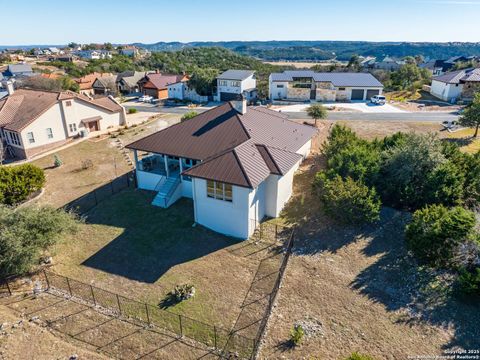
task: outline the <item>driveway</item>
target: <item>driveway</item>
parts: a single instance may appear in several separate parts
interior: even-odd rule
[[[352,103],[333,103],[325,104],[325,107],[329,108],[336,108],[335,112],[349,112],[372,113],[405,113],[406,111],[389,104],[381,105],[375,105],[370,103],[362,102],[356,102]],[[298,112],[306,112],[306,108],[311,104],[298,104],[294,105],[289,105],[280,107],[275,109],[279,111],[291,113]]]

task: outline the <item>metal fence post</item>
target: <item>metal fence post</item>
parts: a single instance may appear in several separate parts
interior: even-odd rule
[[[214,347],[217,348],[217,334],[216,327],[215,325],[213,326],[214,332]]]
[[[118,307],[120,314],[122,314],[121,306],[120,304],[120,300],[118,294],[116,294],[117,301]]]
[[[145,303],[145,305],[147,320],[148,324],[151,325],[149,313],[148,306],[149,305]]]
[[[70,284],[68,277],[65,277],[69,291],[71,296],[73,296],[73,295]]]
[[[275,228],[275,241],[278,241],[278,226],[276,223]]]
[[[179,320],[180,332],[180,336],[183,337],[183,332],[182,321],[182,317],[179,313],[178,317],[179,315]]]
[[[96,300],[94,294],[93,288],[90,284],[91,293],[94,304],[95,307],[96,305]]]
[[[5,279],[5,283],[8,291],[9,292],[9,296],[13,295],[12,294],[11,288],[10,288],[8,279]]]
[[[50,285],[49,280],[47,274],[45,270],[43,270],[44,275],[47,285],[47,290],[50,289]]]

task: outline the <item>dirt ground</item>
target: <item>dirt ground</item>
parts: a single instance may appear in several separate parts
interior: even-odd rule
[[[452,294],[452,277],[444,273],[437,273],[417,265],[405,249],[403,239],[403,228],[410,214],[387,209],[382,210],[382,218],[379,224],[362,228],[352,228],[336,225],[323,215],[321,205],[311,193],[311,181],[316,171],[324,167],[324,159],[320,157],[310,157],[295,176],[294,195],[282,214],[283,222],[297,227],[295,244],[275,308],[269,322],[264,344],[261,349],[260,359],[342,359],[354,352],[366,353],[377,359],[405,359],[410,355],[442,355],[446,349],[464,348],[477,350],[480,346],[480,330],[477,326],[480,316],[478,305],[463,301]],[[387,124],[373,133],[364,121],[354,129],[369,138],[397,131],[407,125],[410,130],[425,131],[430,127],[410,124]],[[293,324],[301,324],[306,330],[306,336],[302,345],[293,349],[288,340]]]

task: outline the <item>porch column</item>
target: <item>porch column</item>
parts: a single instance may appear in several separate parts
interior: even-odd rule
[[[165,167],[167,178],[168,178],[170,174],[169,173],[168,161],[168,157],[167,155],[163,155],[164,157],[164,161]]]
[[[135,167],[138,171],[138,156],[137,151],[135,148],[134,153]]]
[[[179,158],[179,162],[180,174],[180,178],[182,181],[182,175],[181,175],[183,171],[183,163],[182,158]]]

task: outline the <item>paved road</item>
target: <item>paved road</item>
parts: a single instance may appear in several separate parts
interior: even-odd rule
[[[348,112],[329,112],[328,117],[329,120],[345,120],[354,121],[358,120],[373,121],[400,121],[423,122],[436,122],[440,123],[447,120],[458,120],[458,115],[452,113],[440,112],[415,112],[393,113],[370,113]],[[201,113],[208,110],[208,108],[201,108],[189,109],[185,107],[173,107],[153,106],[148,104],[130,103],[132,104],[126,103],[124,105],[127,109],[133,107],[137,108],[140,111],[146,112],[182,114],[192,110]],[[305,112],[282,112],[294,120],[303,120],[310,119]]]
[[[354,120],[379,121],[401,121],[424,122],[436,122],[440,123],[447,120],[457,120],[459,116],[451,113],[433,112],[398,113],[359,113],[337,112],[329,112],[328,117],[329,120],[349,120],[356,121]],[[304,112],[283,112],[288,115],[290,119],[309,119],[308,115]]]

